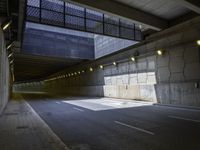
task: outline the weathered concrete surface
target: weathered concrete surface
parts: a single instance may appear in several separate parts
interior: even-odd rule
[[[196,18],[184,23],[165,30],[149,37],[147,40],[140,44],[138,44],[126,50],[110,55],[89,63],[78,65],[53,75],[48,78],[56,77],[84,70],[86,72],[65,78],[57,79],[52,81],[44,82],[43,86],[46,91],[52,94],[77,95],[102,96],[121,98],[138,99],[143,99],[151,101],[157,101],[162,104],[175,104],[191,106],[200,106],[200,88],[197,86],[200,82],[200,47],[198,47],[196,43],[197,39],[200,39],[200,17]],[[145,56],[138,59],[136,63],[131,62],[130,58],[137,50],[141,55],[146,54]],[[164,49],[166,53],[162,56],[157,56],[155,51],[159,49]],[[112,61],[121,61],[126,59],[130,59],[129,60],[118,63],[117,66],[112,65]],[[98,68],[99,64],[103,65],[106,64],[103,70]],[[88,67],[93,67],[95,71],[90,72]]]
[[[5,46],[4,37],[2,29],[0,27],[0,115],[2,111],[5,107],[8,101],[10,93],[10,72],[9,63],[7,55],[7,52]]]
[[[2,114],[0,118],[0,128],[1,150],[35,150],[69,150],[67,147],[60,139],[49,127],[39,116],[31,107],[20,95],[14,95],[14,99],[8,103],[8,104],[5,110]]]

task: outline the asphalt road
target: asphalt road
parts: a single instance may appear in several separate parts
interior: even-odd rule
[[[95,98],[97,99],[79,98],[51,99],[40,96],[23,95],[24,97],[33,108],[49,126],[62,140],[63,142],[73,150],[200,150],[200,110],[194,110],[161,106],[156,106],[146,103],[140,103],[132,101],[109,99],[103,99]]]

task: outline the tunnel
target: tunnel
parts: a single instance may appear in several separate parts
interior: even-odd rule
[[[0,131],[0,150],[189,150],[200,150],[200,22],[200,2],[195,0],[100,0],[0,0],[0,7]]]

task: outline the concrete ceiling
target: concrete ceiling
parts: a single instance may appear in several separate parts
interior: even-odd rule
[[[143,11],[161,18],[165,19],[170,20],[185,14],[189,12],[190,10],[187,8],[181,5],[175,0],[115,0],[121,3],[125,4],[134,8],[136,8]]]
[[[151,29],[159,31],[168,28],[172,21],[179,18],[187,15],[192,12],[194,12],[198,14],[200,14],[200,7],[199,0],[103,0],[99,1],[89,0],[65,0],[65,1],[74,3],[98,10],[107,13],[118,16],[119,17],[128,19],[134,21],[139,24],[143,25],[143,27],[147,29]]]

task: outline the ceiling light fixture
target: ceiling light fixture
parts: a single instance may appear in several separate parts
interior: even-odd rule
[[[91,66],[89,70],[92,72],[93,70],[93,68]]]
[[[160,49],[161,50],[157,50],[157,54],[161,56],[164,54],[164,50]]]
[[[2,28],[4,32],[10,25],[11,25],[12,21],[13,20],[10,20],[8,21],[2,25]]]
[[[131,59],[134,63],[136,60],[136,58],[135,57],[131,57]]]
[[[12,41],[11,44],[10,42],[7,46],[6,44],[6,48],[7,50],[12,47],[13,43]]]
[[[104,68],[103,65],[98,66],[101,68],[99,69],[103,69]]]
[[[197,45],[200,46],[200,40],[197,40]]]

